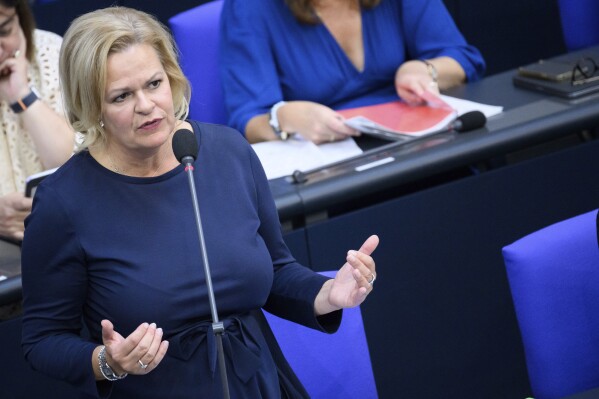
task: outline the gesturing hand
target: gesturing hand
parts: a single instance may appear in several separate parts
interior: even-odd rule
[[[106,347],[106,359],[109,366],[118,374],[128,373],[131,374],[144,374],[148,373],[157,367],[164,357],[168,348],[168,341],[162,341],[163,332],[161,328],[157,328],[155,323],[143,323],[139,326],[126,338],[114,330],[113,324],[107,320],[102,320],[102,338],[103,342]]]
[[[372,290],[374,281],[376,277],[375,263],[372,257],[370,256],[379,244],[379,239],[377,235],[372,235],[366,240],[358,251],[352,250],[348,251],[347,261],[337,273],[333,280],[329,280],[324,284],[315,301],[315,314],[321,315],[335,310],[357,306],[361,304]]]

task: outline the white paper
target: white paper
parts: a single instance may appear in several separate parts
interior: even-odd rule
[[[448,96],[444,95],[439,96],[448,104],[457,111],[458,115],[460,116],[468,112],[477,110],[482,112],[487,118],[499,114],[503,112],[503,106],[497,106],[484,104],[471,101]]]
[[[259,158],[269,180],[290,175],[297,170],[304,172],[324,165],[329,164],[361,154],[362,150],[357,145],[353,139],[351,138],[336,142],[317,145],[309,141],[295,135],[292,139],[285,141],[271,141],[254,144],[252,146]]]

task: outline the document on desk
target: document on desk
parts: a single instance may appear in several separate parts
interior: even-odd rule
[[[351,137],[345,140],[317,145],[312,142],[296,136],[292,139],[285,141],[272,141],[253,144],[252,146],[259,158],[269,180],[290,175],[297,170],[303,171],[303,172],[361,154],[362,151]]]
[[[425,92],[426,105],[410,105],[400,100],[368,106],[337,111],[346,118],[346,124],[364,133],[393,140],[408,140],[412,138],[442,131],[448,129],[450,125],[458,116],[470,111],[477,110],[483,112],[488,117],[502,112],[502,107],[491,106],[441,95],[439,96],[429,92]]]
[[[439,97],[429,92],[425,92],[424,97],[427,104],[417,105],[410,105],[400,100],[379,104],[343,110],[337,111],[346,119],[345,124],[364,133],[379,136],[385,136],[391,139],[399,139],[403,136],[408,139],[412,136],[420,136],[439,131],[450,124],[457,116],[457,111]]]
[[[353,139],[350,138],[342,141],[317,145],[296,135],[293,139],[285,141],[274,141],[258,143],[252,145],[260,160],[269,180],[293,174],[296,170],[305,171],[316,168],[358,155],[362,152]],[[487,118],[502,112],[504,107],[483,104],[442,95],[439,97],[454,110],[455,114],[460,115],[473,110],[478,110],[484,113]]]
[[[471,101],[448,96],[444,95],[440,95],[440,98],[444,100],[448,104],[457,111],[458,116],[459,116],[471,111],[479,111],[483,113],[487,118],[500,114],[504,111],[502,106],[490,105]]]

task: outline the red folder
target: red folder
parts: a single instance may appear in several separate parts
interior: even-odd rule
[[[407,135],[414,136],[419,136],[443,130],[457,117],[457,111],[450,106],[437,96],[427,91],[425,95],[426,104],[412,106],[400,100],[381,104],[337,111],[346,119],[345,123],[358,130],[368,134],[375,134],[379,133],[403,136]]]

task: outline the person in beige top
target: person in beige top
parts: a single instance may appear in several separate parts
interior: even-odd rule
[[[58,75],[58,57],[62,38],[53,33],[35,29],[34,19],[27,0],[0,0],[0,219],[0,236],[17,242],[22,240],[24,232],[24,219],[30,212],[33,199],[24,197],[25,179],[29,175],[59,166],[67,160],[73,152],[75,136],[63,114]]]

